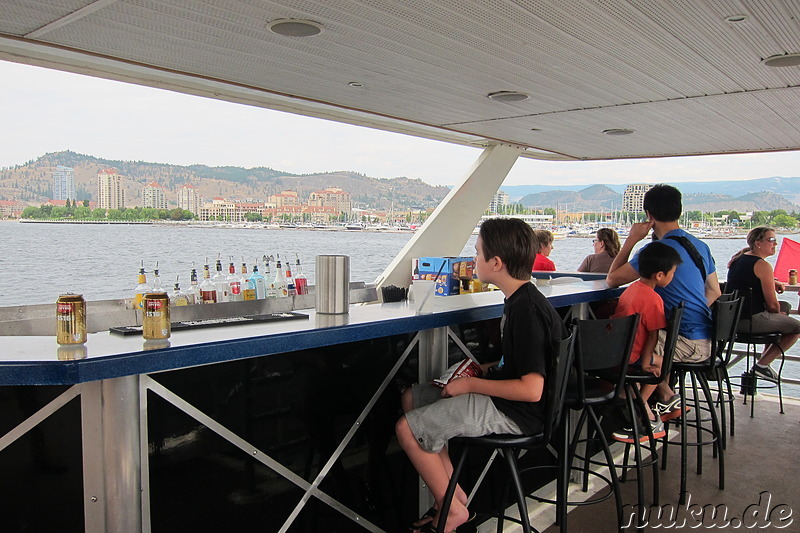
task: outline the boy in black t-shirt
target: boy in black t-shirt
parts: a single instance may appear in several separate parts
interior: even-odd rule
[[[397,439],[436,500],[434,508],[414,524],[418,531],[433,531],[433,525],[438,523],[438,512],[453,468],[446,447],[448,438],[459,436],[480,436],[494,433],[517,434],[531,434],[541,430],[543,419],[541,401],[546,370],[554,341],[566,338],[566,329],[554,309],[530,281],[530,268],[537,245],[532,229],[523,221],[516,219],[489,219],[482,224],[476,244],[476,269],[479,280],[496,285],[505,294],[505,305],[501,324],[502,336],[502,359],[496,364],[483,365],[486,378],[464,377],[453,380],[442,389],[426,384],[417,385],[403,393],[402,403],[405,414],[396,424]],[[467,495],[458,487],[447,518],[445,530],[452,531],[469,519],[470,513],[466,507]]]

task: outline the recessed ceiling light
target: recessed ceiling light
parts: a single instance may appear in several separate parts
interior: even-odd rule
[[[774,55],[762,60],[763,65],[771,67],[788,67],[800,65],[800,53],[790,53],[792,54]]]
[[[347,83],[351,87],[356,88],[360,88],[364,87],[364,84],[362,82],[352,81]]]
[[[517,91],[497,91],[497,92],[488,93],[487,97],[492,100],[499,102],[506,103],[512,103],[524,101],[531,97],[526,93],[521,92]]]
[[[630,129],[618,128],[609,129],[603,130],[603,133],[607,135],[612,135],[616,136],[621,135],[628,135],[634,133],[635,130]]]
[[[284,36],[293,37],[308,37],[316,35],[322,32],[323,26],[316,22],[308,20],[298,19],[278,19],[272,21],[267,24],[267,28],[274,33]]]
[[[738,23],[746,21],[748,18],[748,16],[743,14],[736,14],[734,15],[726,16],[724,20],[729,23]]]

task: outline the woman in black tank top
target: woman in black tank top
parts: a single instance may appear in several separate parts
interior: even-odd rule
[[[750,327],[748,321],[752,321],[752,333],[781,332],[781,340],[778,345],[786,352],[800,336],[800,322],[788,316],[790,305],[786,302],[779,302],[776,295],[784,292],[784,285],[774,278],[773,268],[765,259],[777,251],[777,238],[774,230],[767,227],[758,227],[751,230],[747,236],[748,247],[734,255],[728,265],[728,272],[726,291],[738,290],[746,295],[746,289],[752,289],[751,308],[745,300],[743,308],[743,313],[752,308],[752,316],[743,315],[739,327],[739,331],[747,331]],[[776,345],[768,345],[754,368],[756,373],[773,380],[777,375],[768,365],[781,353]]]

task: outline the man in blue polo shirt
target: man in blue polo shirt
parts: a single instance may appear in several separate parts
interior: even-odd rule
[[[707,245],[692,235],[679,228],[678,221],[682,211],[682,200],[680,191],[669,185],[657,184],[644,195],[643,207],[649,221],[634,224],[619,253],[614,260],[607,277],[609,287],[616,287],[638,279],[638,254],[629,260],[630,255],[635,245],[646,237],[652,228],[655,239],[674,248],[681,256],[682,262],[677,268],[673,281],[665,287],[655,289],[664,302],[667,315],[681,302],[685,303],[674,360],[685,362],[696,362],[708,359],[710,355],[712,322],[710,306],[721,294],[714,261]],[[659,355],[663,353],[663,340],[665,335],[661,334],[656,351]],[[666,402],[671,404],[680,398],[672,398]]]

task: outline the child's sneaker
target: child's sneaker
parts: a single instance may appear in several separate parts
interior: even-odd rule
[[[613,433],[612,436],[616,441],[627,443],[633,443],[635,439],[633,428],[624,428],[619,431]],[[650,421],[650,424],[654,439],[663,438],[666,434],[663,423],[661,420]],[[640,433],[639,442],[644,443],[648,442],[649,438],[647,434],[642,431]]]
[[[679,394],[674,394],[671,398],[665,402],[657,401],[655,405],[655,409],[656,409],[662,414],[668,413],[679,408],[681,402],[681,398]]]
[[[779,378],[778,374],[768,365],[766,366],[762,366],[755,363],[751,370],[752,373],[758,377],[773,382],[777,382]]]

